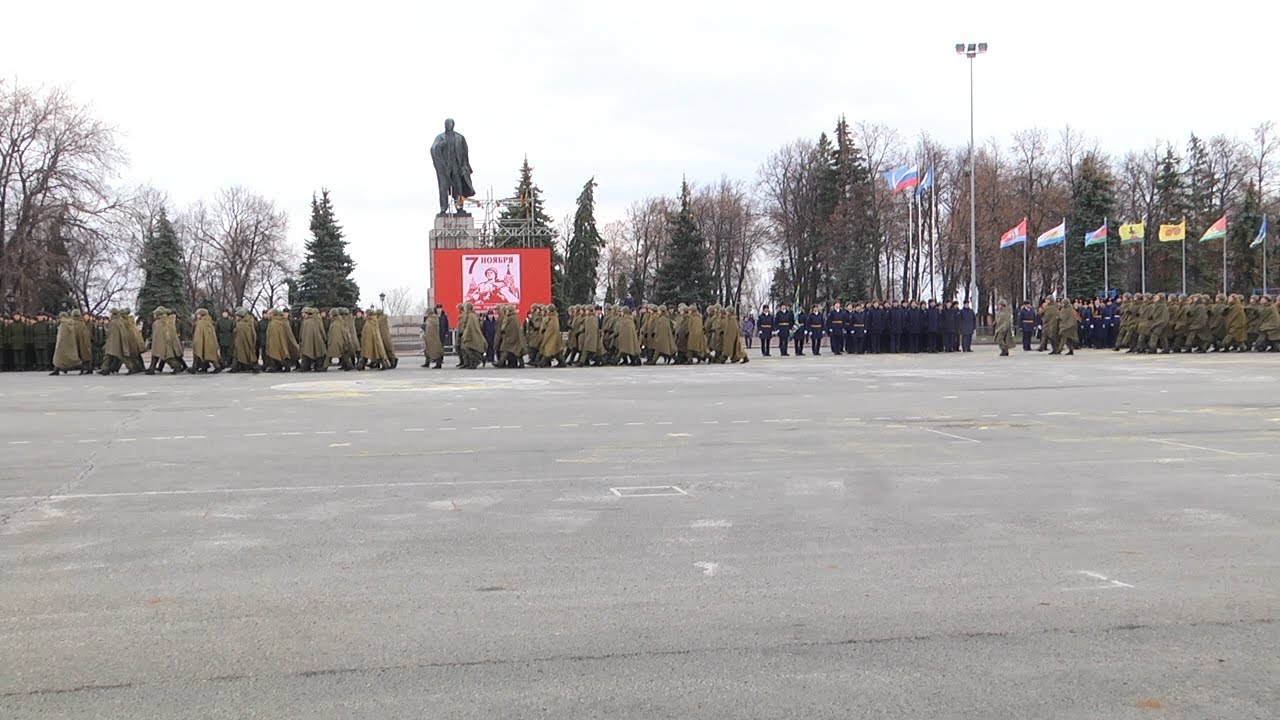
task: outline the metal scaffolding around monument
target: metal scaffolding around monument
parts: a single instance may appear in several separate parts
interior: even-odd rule
[[[501,219],[502,210],[518,208],[521,204],[521,199],[516,197],[495,199],[490,189],[484,199],[468,198],[465,205],[479,210],[483,218],[478,228],[473,218],[470,222],[455,216],[437,219],[436,227],[431,234],[431,249],[488,248],[500,247],[515,248],[550,247],[556,235],[555,229],[537,226],[532,218]]]

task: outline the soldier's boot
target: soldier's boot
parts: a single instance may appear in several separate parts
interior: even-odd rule
[[[87,375],[92,375],[94,372],[91,363],[86,362],[82,364],[79,374],[82,376]]]
[[[48,374],[51,376],[58,376],[62,371],[56,368],[55,368]]]
[[[145,375],[155,375],[159,362],[159,358],[152,356],[150,365],[145,371]]]
[[[219,361],[214,363],[213,362],[213,367],[212,374],[218,374],[222,372],[226,367]]]
[[[175,374],[188,371],[188,365],[183,357],[180,356],[174,360],[171,360],[169,364]]]
[[[193,359],[193,364],[186,369],[187,374],[194,374],[204,371],[204,361],[200,359]]]
[[[367,361],[365,357],[361,357],[357,363],[356,368],[361,371],[365,370],[367,365]]]
[[[1007,349],[1002,348],[1000,353],[998,355],[1002,357],[1009,356],[1009,353]]]

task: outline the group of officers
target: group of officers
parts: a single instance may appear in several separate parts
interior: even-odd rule
[[[242,308],[225,310],[216,318],[205,308],[182,320],[171,310],[159,306],[143,324],[127,308],[113,308],[105,318],[79,312],[20,314],[0,318],[0,370],[111,375],[118,372],[154,374],[168,368],[175,373],[263,372],[390,369],[399,365],[387,316],[380,309],[314,308],[268,310],[258,315]],[[694,305],[572,306],[563,314],[552,305],[534,305],[523,323],[514,305],[500,305],[481,316],[470,302],[457,305],[456,340],[442,305],[429,311],[420,327],[425,367],[441,368],[447,346],[456,346],[459,368],[474,369],[489,364],[503,368],[567,366],[748,363],[741,318],[734,308],[714,305],[703,310]],[[1008,355],[1020,333],[1023,351],[1037,350],[1070,355],[1079,347],[1161,353],[1280,350],[1280,308],[1272,296],[1139,294],[1090,301],[1044,299],[1037,308],[1028,300],[1016,312],[1002,301],[994,319],[994,336],[1001,355]],[[833,354],[970,352],[977,317],[968,303],[931,301],[836,302],[796,313],[784,302],[775,313],[766,304],[753,319],[764,357],[776,346],[781,355],[821,354],[824,342]],[[183,340],[189,340],[193,361],[187,364]]]

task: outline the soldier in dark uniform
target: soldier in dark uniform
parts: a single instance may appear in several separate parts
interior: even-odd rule
[[[1024,352],[1033,350],[1031,346],[1038,321],[1038,317],[1029,300],[1025,300],[1018,314],[1018,327],[1022,335],[1022,343]]]
[[[858,302],[849,313],[849,319],[846,351],[858,355],[865,353],[865,343],[867,332],[867,311],[864,303]]]
[[[765,304],[758,315],[756,321],[756,330],[761,340],[761,346],[762,356],[770,356],[775,317],[770,311],[769,305]]]
[[[942,307],[935,301],[931,299],[925,309],[925,344],[924,351],[930,353],[939,352],[942,348],[943,328],[942,323],[944,311]]]
[[[942,315],[942,329],[943,335],[942,340],[944,352],[959,352],[959,306],[957,302],[952,301],[943,303],[941,311]]]
[[[960,350],[963,352],[972,352],[971,344],[973,336],[976,330],[976,314],[970,306],[970,302],[967,300],[963,302],[963,307],[959,312],[959,330]]]
[[[269,326],[269,321],[270,309],[261,313],[255,324],[256,338],[257,345],[256,349],[259,355],[259,362],[264,368],[269,366],[266,355],[267,345],[267,333]]]
[[[11,339],[13,358],[13,369],[17,371],[26,371],[31,369],[32,359],[34,352],[31,345],[32,325],[22,313],[14,313],[13,317],[14,321],[11,327]]]
[[[779,342],[780,354],[787,357],[789,353],[790,335],[796,323],[795,314],[789,308],[788,303],[782,303],[774,317],[774,327],[779,337]]]
[[[806,332],[810,339],[811,343],[811,351],[814,356],[820,356],[821,343],[826,324],[824,315],[820,304],[814,304],[811,311],[807,317],[806,328]]]
[[[912,353],[920,353],[925,330],[925,315],[924,310],[917,301],[911,301],[906,309],[907,315],[906,327],[907,343],[906,351]]]
[[[12,354],[10,333],[11,319],[3,315],[0,315],[0,372],[6,372],[11,370]]]
[[[908,308],[898,300],[893,300],[888,311],[888,352],[896,354],[904,351],[904,337],[907,331]]]
[[[52,368],[50,360],[52,345],[49,331],[50,323],[48,313],[41,311],[36,314],[34,323],[31,327],[31,341],[34,351],[35,370],[43,372]]]
[[[846,319],[845,313],[840,302],[836,300],[827,316],[826,327],[830,347],[833,355],[841,355],[844,351],[844,346]]]
[[[866,310],[866,352],[873,354],[879,354],[882,350],[882,337],[887,331],[887,314],[881,302],[877,301],[869,304]]]

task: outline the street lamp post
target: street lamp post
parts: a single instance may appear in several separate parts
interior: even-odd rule
[[[386,293],[379,293],[380,305],[378,309],[385,310],[385,301]]]
[[[970,215],[971,293],[971,297],[975,308],[979,308],[976,253],[976,193],[975,160],[974,103],[974,81],[973,60],[979,55],[987,52],[989,44],[985,43],[956,43],[955,48],[956,53],[969,59],[970,81],[970,136],[969,153]]]

